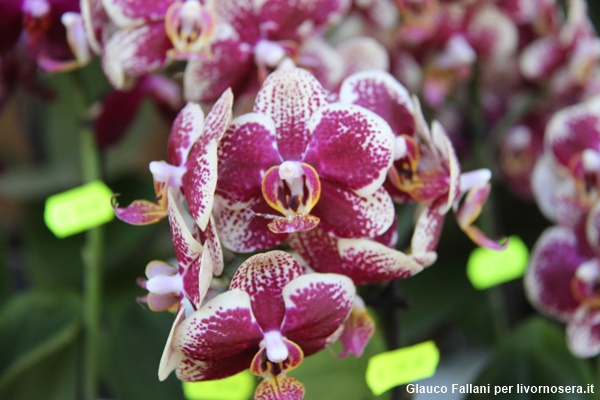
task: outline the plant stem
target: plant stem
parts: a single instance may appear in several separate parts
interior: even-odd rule
[[[85,242],[82,252],[82,256],[84,268],[84,297],[83,319],[85,328],[83,385],[84,399],[89,400],[96,400],[98,396],[98,361],[100,334],[101,300],[102,274],[103,234],[102,227],[96,227],[86,232]],[[81,138],[81,159],[84,184],[101,179],[101,166],[99,153],[92,132],[88,129],[84,129]]]

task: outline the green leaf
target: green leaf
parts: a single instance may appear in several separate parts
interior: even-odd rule
[[[512,393],[510,398],[514,400],[593,400],[595,395],[566,393],[548,394],[515,393],[517,383],[528,387],[537,386],[558,386],[579,385],[586,388],[588,384],[594,383],[593,375],[589,364],[584,360],[575,358],[569,351],[566,345],[564,329],[560,328],[538,316],[526,321],[500,343],[488,364],[474,385],[513,386]],[[472,394],[466,399],[471,400],[488,399],[490,395],[480,394]]]
[[[116,398],[121,399],[142,399],[146,400],[183,399],[182,383],[173,375],[163,382],[158,380],[158,366],[174,317],[171,313],[156,313],[141,307],[135,302],[135,298],[131,296],[114,302],[109,310],[110,315],[107,333],[105,337],[106,355],[104,370]]]
[[[23,399],[43,398],[48,399],[76,399],[76,344],[80,329],[80,313],[78,299],[75,295],[35,292],[30,292],[10,299],[0,313],[2,324],[0,328],[0,340],[3,344],[0,348],[0,398]]]

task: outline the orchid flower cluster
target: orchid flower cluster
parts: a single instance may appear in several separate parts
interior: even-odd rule
[[[180,379],[193,381],[223,378],[249,368],[264,379],[257,389],[256,398],[302,398],[303,386],[286,374],[300,364],[302,359],[341,339],[344,354],[361,355],[375,327],[354,286],[407,278],[432,265],[446,212],[453,210],[461,227],[477,243],[498,249],[502,246],[484,236],[473,224],[489,192],[489,169],[462,173],[451,143],[439,122],[427,125],[417,102],[391,75],[380,71],[354,73],[342,82],[338,93],[329,93],[309,71],[290,65],[273,72],[266,78],[258,92],[251,112],[232,117],[233,91],[225,91],[205,117],[199,105],[190,102],[175,119],[168,144],[169,160],[151,163],[158,201],[139,200],[124,208],[114,205],[118,218],[133,224],[146,224],[168,217],[177,259],[177,267],[155,260],[148,265],[142,286],[149,290],[146,301],[152,310],[175,310],[177,315],[160,364],[159,377],[164,380],[174,369]],[[417,203],[421,206],[409,250],[396,250],[397,229],[395,203]],[[237,253],[255,253],[241,264],[230,279],[229,290],[223,292],[210,282],[224,271],[223,247]]]

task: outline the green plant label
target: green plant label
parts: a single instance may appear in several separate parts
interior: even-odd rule
[[[501,251],[497,251],[484,248],[477,248],[470,254],[467,266],[467,276],[474,287],[479,290],[483,290],[509,281],[523,276],[527,267],[529,256],[528,248],[518,236],[510,236],[507,248]]]
[[[47,226],[58,238],[62,238],[85,231],[111,221],[114,217],[114,212],[112,209],[110,201],[113,192],[101,181],[95,181],[84,185],[49,197],[46,201],[45,206],[44,219]]]
[[[223,379],[211,381],[193,382],[183,382],[183,387],[184,395],[187,400],[244,400],[252,398],[255,387],[256,378],[247,370],[233,376]]]
[[[430,341],[396,350],[385,352],[374,356],[369,360],[366,375],[367,384],[375,396],[379,395],[396,386],[427,378],[434,375],[439,361],[440,355],[438,349],[433,341]]]

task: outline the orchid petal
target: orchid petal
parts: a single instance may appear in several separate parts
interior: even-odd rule
[[[519,61],[519,66],[522,74],[528,79],[537,80],[543,79],[549,75],[559,64],[564,57],[564,51],[557,37],[553,36],[547,36],[536,40],[528,45],[521,53]]]
[[[137,200],[133,202],[128,206],[124,208],[119,207],[119,205],[116,201],[116,194],[112,201],[112,206],[116,216],[121,220],[132,225],[145,225],[155,223],[167,216],[167,211],[161,205],[144,200]]]
[[[185,164],[191,149],[194,144],[201,135],[204,129],[204,113],[199,105],[190,102],[180,111],[173,123],[170,135],[168,139],[167,148],[168,160],[170,164],[177,166],[181,166]]]
[[[387,171],[392,166],[394,138],[389,125],[380,117],[364,108],[352,105],[336,104],[330,104],[319,109],[313,114],[308,124],[308,129],[311,135],[303,161],[313,166],[321,178],[336,182],[354,191],[357,195],[366,197],[372,194],[380,188],[385,180]],[[361,169],[355,168],[357,163],[361,165]]]
[[[258,348],[257,346],[246,349],[235,355],[216,360],[199,361],[188,358],[183,359],[177,367],[176,373],[179,380],[193,382],[208,380],[213,380],[225,378],[236,374],[248,368]]]
[[[205,230],[212,212],[217,180],[217,154],[218,142],[225,131],[231,119],[232,91],[226,91],[207,116],[205,130],[192,148],[187,165],[187,171],[183,178],[183,183],[186,197],[191,214],[201,230]]]
[[[217,296],[208,302],[204,306],[187,317],[176,330],[173,339],[173,346],[186,357],[198,361],[216,361],[230,357],[242,356],[246,350],[253,349],[255,354],[258,349],[257,345],[262,338],[261,330],[252,312],[249,295],[242,290],[230,290]],[[226,336],[223,332],[227,332]]]
[[[308,38],[303,42],[298,63],[301,67],[310,71],[325,88],[332,90],[336,87],[344,76],[345,72],[344,61],[337,50],[321,36],[318,35],[313,37]]]
[[[254,2],[246,0],[230,0],[226,1],[216,1],[211,3],[212,7],[216,14],[219,20],[228,22],[246,43],[254,43],[260,35],[259,29],[259,25],[256,20],[256,11]]]
[[[216,226],[214,221],[214,217],[211,215],[206,231],[204,233],[204,237],[203,242],[205,247],[210,253],[211,258],[213,265],[213,273],[218,276],[223,272],[224,267],[222,246],[217,233]]]
[[[302,27],[307,21],[315,26],[322,26],[338,20],[346,13],[351,3],[349,0],[299,0],[291,2],[288,0],[271,0],[269,1],[261,0],[256,2],[256,6],[259,11],[260,24],[263,26],[273,26],[273,30],[279,34],[288,37],[302,34]]]
[[[583,358],[590,358],[600,354],[600,309],[585,306],[581,306],[575,313],[572,318],[568,323],[567,328],[567,340],[570,350],[575,356]]]
[[[387,71],[390,67],[390,62],[388,52],[383,45],[373,38],[369,37],[356,37],[343,42],[336,48],[344,62],[346,69],[345,74],[348,75],[362,71]]]
[[[230,289],[239,289],[249,293],[253,312],[263,332],[271,330],[279,330],[286,311],[282,299],[282,291],[289,282],[299,277],[302,273],[301,268],[292,256],[282,251],[273,251],[266,253],[258,254],[249,258],[239,267],[230,284]]]
[[[348,238],[367,237],[373,238],[382,234],[391,226],[395,217],[394,207],[391,198],[385,189],[381,188],[370,195],[362,197],[357,195],[353,192],[323,179],[321,181],[322,187],[320,200],[311,213],[321,219],[319,226],[324,230],[335,236]]]
[[[225,133],[231,123],[233,102],[234,99],[232,90],[228,87],[213,105],[211,110],[206,117],[204,133],[201,138],[202,141],[209,141],[214,140],[219,142]]]
[[[407,278],[416,274],[422,270],[423,266],[409,256],[400,251],[388,247],[372,240],[364,239],[339,239],[337,245],[339,253],[344,262],[343,267],[345,275],[351,276],[356,284],[367,284],[383,282],[391,280]]]
[[[181,323],[185,318],[185,307],[180,307],[175,318],[164,348],[159,365],[158,376],[160,381],[164,381],[184,358],[183,354],[175,350],[172,344],[175,332]]]
[[[570,167],[574,156],[583,152],[584,150],[590,149],[600,153],[600,117],[598,116],[600,112],[600,96],[590,101],[566,108],[556,113],[548,123],[545,136],[545,145],[551,149],[552,153],[561,164],[566,167]]]
[[[115,24],[122,28],[128,28],[136,26],[148,21],[154,21],[163,19],[169,6],[175,0],[102,0],[102,3],[107,13]]]
[[[277,234],[270,231],[267,226],[269,219],[277,217],[269,214],[272,210],[262,198],[255,198],[247,202],[234,202],[226,200],[217,196],[215,204],[215,218],[217,230],[222,243],[225,247],[237,252],[245,253],[270,248],[279,244],[286,239],[287,235],[283,234]]]
[[[244,202],[261,195],[261,182],[267,169],[274,165],[279,165],[282,161],[277,149],[274,122],[269,118],[261,114],[249,113],[236,118],[232,121],[231,125],[221,140],[218,151],[218,169],[219,173],[218,188],[219,193],[234,201]]]
[[[103,69],[111,84],[119,90],[129,85],[131,79],[151,73],[164,67],[167,63],[166,51],[170,48],[171,44],[166,34],[162,23],[152,23],[132,29],[117,31],[105,44],[103,59]]]
[[[237,95],[246,83],[244,79],[252,68],[252,47],[243,41],[232,27],[226,24],[218,23],[210,49],[210,55],[203,57],[189,59],[187,63],[184,74],[184,96],[188,101],[207,102],[215,101],[227,88],[232,88]]]
[[[344,324],[344,329],[340,338],[343,348],[343,352],[337,357],[342,358],[352,354],[357,358],[362,355],[367,344],[375,331],[375,323],[366,310],[363,300],[357,294],[349,317]]]
[[[472,188],[467,194],[462,204],[455,213],[457,222],[460,227],[463,231],[473,242],[481,246],[496,250],[503,250],[508,244],[507,240],[503,240],[503,243],[499,243],[486,237],[484,233],[474,226],[472,224],[479,216],[491,190],[491,185],[488,183],[482,186]]]
[[[183,178],[183,185],[190,212],[201,230],[205,230],[209,220],[210,215],[212,211],[217,179],[217,150],[218,142],[212,141],[203,146],[194,146],[190,155],[190,160],[187,171]]]
[[[431,135],[432,134],[433,145],[439,150],[439,153],[443,159],[447,164],[448,181],[449,181],[447,201],[441,212],[445,214],[452,206],[456,199],[459,193],[460,187],[461,173],[460,164],[451,141],[450,140],[441,124],[436,121],[432,123]]]
[[[390,126],[395,136],[404,134],[410,136],[414,136],[415,132],[414,107],[408,91],[388,73],[381,71],[367,71],[357,73],[346,78],[342,84],[340,91],[340,102],[359,105],[372,111],[384,119]]]
[[[327,94],[319,82],[307,71],[296,68],[291,70],[278,70],[268,76],[257,95],[254,107],[254,111],[271,117],[275,123],[278,149],[283,159],[297,161],[301,160],[311,135],[307,128],[307,124],[311,116],[321,107],[327,103]]]
[[[281,329],[283,334],[289,339],[298,344],[303,350],[306,357],[326,347],[331,344],[330,336],[337,331],[349,315],[353,304],[356,290],[350,278],[338,274],[307,274],[296,278],[287,284],[283,289],[283,297],[286,309],[285,316]]]
[[[440,212],[441,208],[440,206],[441,200],[437,200],[421,211],[418,217],[411,241],[411,251],[413,256],[425,267],[429,266],[436,260],[437,256],[435,252],[440,238],[443,225],[446,216]]]
[[[176,255],[180,268],[186,268],[199,258],[203,250],[203,246],[195,239],[184,217],[179,203],[174,199],[172,190],[168,190],[168,208],[169,222]]]
[[[564,227],[551,227],[542,234],[534,246],[524,281],[526,293],[531,303],[541,311],[563,321],[567,321],[573,314],[578,306],[578,301],[573,297],[571,289],[571,282],[579,265],[586,260],[578,253],[578,240],[574,233]]]
[[[496,7],[492,5],[487,5],[478,10],[468,26],[468,41],[475,49],[479,58],[490,60],[502,60],[511,57],[517,49],[518,43],[518,32],[515,23],[507,16]]]

